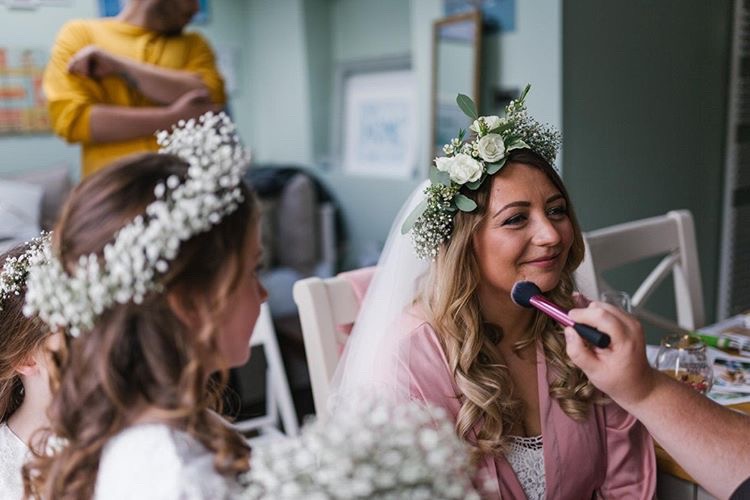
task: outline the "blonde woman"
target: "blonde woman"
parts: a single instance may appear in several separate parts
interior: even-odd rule
[[[574,287],[572,274],[584,256],[582,237],[565,187],[551,164],[559,144],[559,134],[529,118],[523,96],[508,107],[506,117],[476,117],[472,107],[474,137],[465,143],[461,136],[445,147],[446,156],[436,159],[428,186],[408,203],[391,237],[370,288],[335,380],[333,407],[350,404],[366,391],[397,400],[415,400],[445,408],[454,421],[457,434],[472,445],[477,467],[475,483],[487,498],[573,499],[592,498],[652,498],[655,490],[655,463],[652,439],[637,421],[597,391],[567,356],[562,329],[543,314],[515,305],[509,296],[515,281],[532,280],[551,300],[572,308]],[[407,254],[410,243],[415,244],[417,257]],[[411,242],[402,234],[411,231]]]

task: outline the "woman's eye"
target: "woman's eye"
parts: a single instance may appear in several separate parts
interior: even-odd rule
[[[504,221],[503,221],[502,225],[504,226],[509,225],[518,225],[522,223],[526,220],[526,216],[522,214],[519,214],[512,216]]]
[[[567,209],[566,207],[561,205],[562,206],[551,207],[547,212],[549,216],[563,216],[567,214]]]

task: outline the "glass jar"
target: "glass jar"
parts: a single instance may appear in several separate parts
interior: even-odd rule
[[[707,356],[707,347],[698,337],[690,335],[669,335],[662,339],[656,362],[656,369],[704,394],[710,390],[713,380],[713,372]]]

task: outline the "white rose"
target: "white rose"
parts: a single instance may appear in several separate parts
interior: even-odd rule
[[[452,157],[438,157],[434,160],[437,170],[444,172],[448,172],[450,168],[450,165],[452,161]]]
[[[500,126],[503,120],[498,116],[494,115],[480,117],[472,123],[472,125],[468,128],[478,134],[481,132],[480,121],[482,121],[486,127],[486,131],[490,131]]]
[[[486,135],[479,139],[478,144],[478,149],[480,157],[485,161],[491,163],[498,162],[505,154],[505,147],[503,139],[501,135],[492,133]]]
[[[453,157],[448,170],[451,180],[456,183],[462,185],[468,182],[474,182],[480,178],[482,174],[483,168],[481,163],[470,156],[462,153]]]

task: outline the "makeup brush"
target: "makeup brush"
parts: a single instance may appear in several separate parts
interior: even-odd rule
[[[511,293],[511,297],[514,303],[527,308],[536,308],[564,326],[568,326],[573,327],[580,336],[597,347],[604,348],[608,346],[611,340],[610,336],[588,325],[574,322],[567,314],[567,311],[544,297],[538,286],[529,281],[519,281],[514,284]]]

